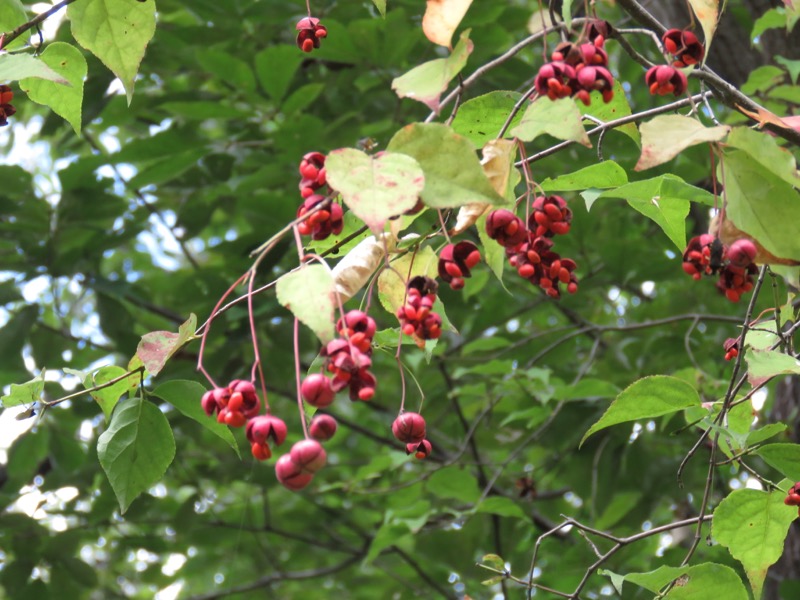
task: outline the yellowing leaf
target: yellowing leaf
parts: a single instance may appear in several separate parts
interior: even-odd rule
[[[415,159],[404,154],[386,152],[372,157],[359,150],[346,148],[332,151],[327,157],[325,166],[327,180],[331,187],[339,192],[350,210],[376,233],[382,232],[385,224],[391,217],[400,215],[416,205],[425,184],[425,178],[422,170]]]
[[[432,110],[438,113],[441,93],[446,90],[449,83],[464,67],[475,45],[468,39],[469,31],[464,31],[456,47],[448,58],[436,59],[420,65],[392,81],[392,88],[400,98],[408,97],[417,100],[425,104]]]
[[[635,167],[636,171],[644,170],[664,163],[672,159],[685,149],[701,143],[719,141],[727,135],[731,128],[727,126],[705,127],[698,120],[680,115],[668,115],[657,117],[641,125],[640,130],[642,138],[642,150],[640,158]]]
[[[473,0],[428,0],[422,23],[423,32],[430,41],[441,46],[450,47],[453,34],[463,18]]]
[[[704,32],[705,52],[705,56],[708,56],[708,52],[711,45],[716,28],[719,16],[719,9],[718,11],[719,0],[688,0]]]
[[[180,326],[178,333],[163,331],[151,332],[143,335],[138,345],[136,353],[151,376],[157,375],[163,368],[169,358],[181,347],[187,342],[193,339],[196,328],[196,316],[192,313],[189,319]]]

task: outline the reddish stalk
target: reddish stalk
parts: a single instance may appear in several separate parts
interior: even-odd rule
[[[198,359],[197,370],[201,372],[207,379],[211,385],[215,388],[219,387],[203,366],[202,361],[206,342],[213,320],[217,314],[221,305],[225,300],[245,278],[249,275],[249,270],[235,281],[220,298],[211,313],[201,338],[200,348],[198,354]]]
[[[296,379],[296,391],[298,407],[303,431],[305,439],[309,438],[308,430],[305,415],[301,391],[300,357],[299,352],[299,321],[296,317],[294,320],[293,333],[293,341]]]

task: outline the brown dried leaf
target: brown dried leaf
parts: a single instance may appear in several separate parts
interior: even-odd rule
[[[758,127],[760,128],[767,124],[771,124],[783,129],[797,129],[797,126],[793,124],[790,117],[782,119],[770,111],[763,108],[759,107],[757,111],[751,111],[737,104],[735,106],[740,112],[754,120],[758,123]]]
[[[453,35],[473,0],[427,0],[427,6],[422,23],[423,32],[430,41],[436,44],[450,48]]]
[[[336,291],[341,301],[345,302],[354,296],[369,280],[372,275],[383,262],[386,249],[390,252],[395,249],[397,238],[391,233],[384,233],[377,236],[372,236],[363,240],[350,251],[332,270]]]

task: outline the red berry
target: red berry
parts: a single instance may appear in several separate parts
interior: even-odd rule
[[[325,465],[327,459],[325,450],[317,440],[307,439],[295,443],[292,447],[289,455],[291,459],[303,472],[310,473],[315,473]]]
[[[425,439],[426,431],[426,424],[424,418],[417,413],[411,412],[405,412],[397,417],[393,423],[392,428],[392,432],[395,438],[404,443],[419,443]]]
[[[331,386],[331,381],[321,373],[308,375],[301,384],[301,395],[308,404],[318,408],[324,408],[330,405],[334,401],[335,393]]]
[[[281,484],[288,489],[294,491],[298,491],[306,487],[313,480],[313,473],[305,472],[294,462],[289,454],[280,457],[276,463],[275,467],[276,477]]]
[[[329,440],[334,436],[337,429],[337,422],[332,416],[325,414],[316,414],[312,419],[309,429],[310,436],[316,440],[323,442]]]

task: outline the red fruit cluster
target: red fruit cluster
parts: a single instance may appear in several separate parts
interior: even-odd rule
[[[329,342],[322,350],[321,355],[327,358],[326,368],[334,377],[329,378],[322,374],[313,374],[306,377],[301,386],[301,393],[306,402],[318,408],[325,408],[333,402],[336,392],[348,387],[351,400],[369,401],[374,395],[377,382],[373,373],[369,370],[371,366],[372,341],[376,331],[376,325],[373,319],[361,311],[352,310],[336,323],[340,337]]]
[[[277,480],[286,488],[293,491],[298,491],[304,488],[312,481],[314,474],[326,464],[327,458],[326,452],[318,441],[306,439],[295,443],[288,454],[281,456],[276,463],[275,468]]]
[[[671,29],[664,33],[662,40],[667,51],[675,57],[674,66],[680,68],[693,65],[701,62],[704,56],[704,47],[695,34],[687,30]]]
[[[6,85],[0,85],[0,126],[4,126],[8,124],[8,118],[16,113],[16,109],[11,103],[14,95],[10,87]]]
[[[511,212],[504,209],[495,210],[488,215],[486,223],[487,234],[505,247],[507,257],[511,266],[515,268],[520,276],[538,286],[552,298],[561,298],[560,284],[565,285],[567,292],[571,294],[577,292],[579,282],[574,272],[577,266],[574,260],[562,257],[551,249],[555,243],[551,238],[556,235],[563,235],[569,232],[571,225],[572,213],[564,199],[558,196],[536,197],[533,203],[527,226]]]
[[[467,241],[463,241],[456,244],[448,244],[441,251],[439,256],[438,269],[439,277],[444,281],[449,284],[452,289],[459,290],[463,288],[465,284],[464,279],[471,276],[471,269],[475,267],[481,260],[480,253],[474,243]]]
[[[796,482],[788,491],[787,496],[784,500],[784,503],[789,506],[796,506],[800,507],[800,482]],[[799,513],[800,515],[800,508]]]
[[[601,92],[604,102],[610,102],[613,97],[614,78],[608,69],[608,56],[603,48],[605,36],[596,34],[592,43],[574,44],[570,42],[564,42],[558,45],[551,56],[552,62],[544,64],[540,69],[534,83],[538,93],[553,100],[573,96],[579,98],[586,106],[590,105],[590,93],[595,90]]]
[[[216,388],[205,393],[201,400],[202,409],[210,416],[217,412],[217,421],[233,427],[243,427],[248,420],[256,416],[260,410],[261,402],[252,383],[247,381],[239,380],[234,380],[226,387]]]
[[[432,450],[432,445],[427,439],[423,439],[420,443],[406,443],[406,453],[409,455],[413,453],[416,459],[422,460],[431,454]]]
[[[303,51],[308,53],[314,49],[320,47],[320,41],[327,36],[327,29],[321,24],[319,18],[307,17],[300,20],[296,25],[296,29],[298,32],[296,40],[297,46]]]
[[[299,168],[299,172],[302,178],[299,185],[300,191],[303,198],[307,198],[312,195],[318,190],[327,184],[325,166],[326,156],[319,152],[309,152],[303,156]]]
[[[719,239],[710,234],[702,234],[691,239],[688,244],[683,256],[683,270],[698,281],[703,275],[709,275],[720,274],[716,286],[731,302],[738,302],[743,294],[753,289],[753,278],[758,271],[753,261],[757,252],[756,246],[751,240],[741,239],[734,242],[730,247],[726,247]]]
[[[645,77],[646,83],[650,91],[651,95],[666,95],[671,93],[677,96],[682,95],[686,90],[688,83],[686,76],[683,72],[672,66],[666,65],[658,65],[650,68],[647,72]]]
[[[323,240],[332,234],[338,235],[343,230],[343,210],[340,204],[326,197],[317,194],[307,197],[297,211],[297,219],[301,218],[306,214],[311,213],[306,219],[298,224],[298,230],[301,235],[311,235],[313,240]]]
[[[739,338],[729,338],[725,341],[723,346],[726,352],[724,358],[727,362],[731,360],[739,355]]]
[[[262,415],[254,417],[248,421],[245,430],[247,438],[251,445],[251,451],[253,456],[258,460],[266,460],[270,458],[272,454],[269,444],[270,441],[277,446],[282,444],[285,440],[287,435],[287,428],[283,420],[271,415]]]
[[[397,440],[406,444],[406,454],[414,454],[417,459],[423,459],[430,455],[432,448],[430,443],[426,438],[426,424],[424,419],[420,414],[412,412],[402,412],[395,420],[392,425],[392,433]]]
[[[397,316],[400,321],[402,330],[406,335],[415,336],[421,340],[437,339],[441,336],[442,318],[431,310],[436,300],[438,287],[434,280],[423,276],[417,276],[408,280],[405,305],[398,309]]]

